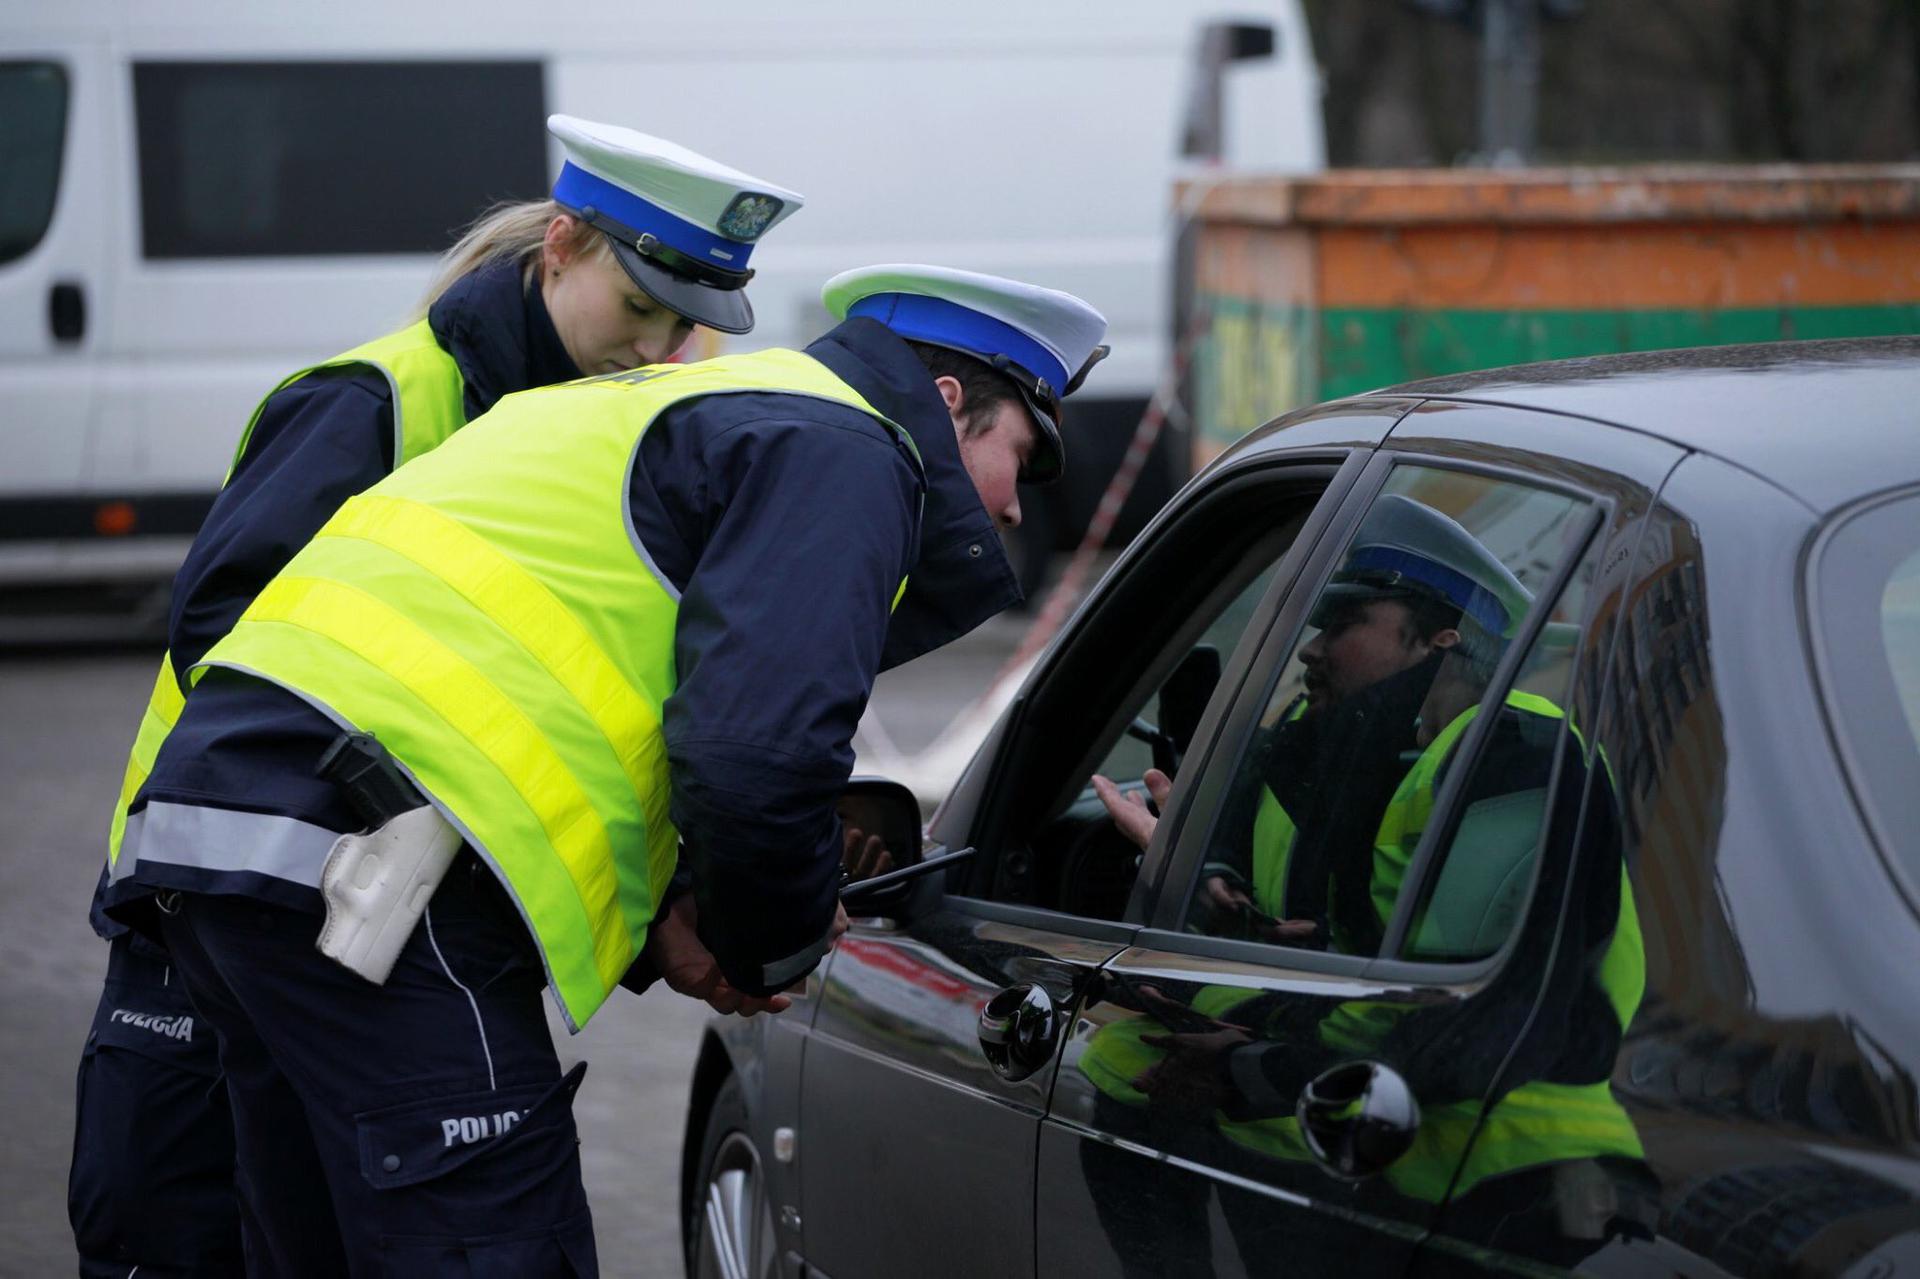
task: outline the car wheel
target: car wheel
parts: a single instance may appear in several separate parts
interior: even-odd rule
[[[699,1196],[689,1208],[689,1279],[776,1279],[778,1246],[763,1162],[750,1134],[745,1099],[737,1077],[730,1076],[716,1094],[705,1125],[698,1175]]]

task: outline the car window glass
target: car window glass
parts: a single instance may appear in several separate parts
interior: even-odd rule
[[[143,255],[150,259],[439,252],[459,228],[498,200],[539,197],[546,189],[543,70],[540,62],[164,62],[136,63],[134,83]]]
[[[1393,896],[1374,893],[1374,855],[1384,829],[1432,801],[1431,789],[1400,790],[1415,770],[1430,789],[1437,759],[1462,731],[1455,722],[1486,695],[1492,674],[1543,590],[1586,528],[1585,504],[1573,497],[1505,480],[1407,465],[1394,471],[1311,604],[1305,626],[1271,684],[1258,692],[1263,710],[1245,746],[1215,765],[1232,770],[1209,828],[1203,864],[1189,898],[1187,928],[1199,933],[1347,954],[1376,955],[1392,915]],[[1542,667],[1564,672],[1565,658],[1542,651]],[[1455,736],[1435,747],[1440,731],[1451,727]]]
[[[1828,704],[1859,794],[1888,853],[1905,859],[1908,872],[1920,877],[1920,843],[1909,836],[1920,822],[1920,791],[1912,782],[1920,773],[1920,494],[1870,507],[1842,523],[1819,558],[1814,603],[1808,612],[1828,651],[1822,674]]]
[[[1228,481],[1165,528],[1100,591],[1041,680],[1028,690],[1019,730],[1001,754],[1002,785],[974,837],[982,852],[973,894],[1001,903],[1038,907],[1090,919],[1119,920],[1125,913],[1148,839],[1127,837],[1109,815],[1096,775],[1118,786],[1108,796],[1151,824],[1145,804],[1149,769],[1177,775],[1232,655],[1321,493],[1329,470],[1316,463]]]
[[[1491,956],[1503,945],[1521,915],[1547,829],[1550,793],[1578,794],[1593,758],[1580,724],[1570,726],[1582,750],[1556,780],[1555,763],[1566,736],[1568,703],[1579,630],[1600,551],[1597,545],[1588,552],[1566,584],[1498,706],[1471,705],[1422,723],[1415,735],[1422,753],[1398,788],[1376,839],[1369,885],[1377,919],[1390,919],[1420,844],[1435,814],[1435,801],[1458,766],[1469,726],[1483,713],[1497,717],[1481,741],[1453,807],[1456,815],[1428,870],[1400,957],[1429,962],[1466,962]]]
[[[1920,549],[1916,549],[1892,569],[1882,594],[1880,617],[1880,637],[1894,681],[1898,702],[1909,735],[1920,741]]]
[[[40,242],[50,224],[57,192],[67,112],[68,88],[64,71],[55,64],[43,62],[0,63],[0,263],[22,258]]]
[[[1113,778],[1141,778],[1150,767],[1174,774],[1203,707],[1217,681],[1224,657],[1232,652],[1271,582],[1275,565],[1268,562],[1210,623],[1174,669],[1133,714],[1123,735],[1107,752],[1095,771]]]

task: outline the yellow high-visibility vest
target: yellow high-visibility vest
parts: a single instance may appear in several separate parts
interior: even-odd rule
[[[319,370],[362,364],[378,370],[390,384],[394,435],[393,455],[396,465],[435,448],[464,423],[464,382],[456,361],[437,343],[426,319],[295,373],[282,381],[255,407],[237,445],[224,482],[230,481],[270,396]],[[170,655],[164,654],[156,680],[137,730],[109,830],[108,866],[118,865],[128,807],[149,775],[160,748],[181,713],[184,700]]]
[[[510,395],[442,447],[349,501],[266,589],[202,664],[239,670],[280,684],[345,726],[373,734],[504,881],[542,952],[549,980],[571,1027],[585,1025],[638,956],[677,857],[661,711],[676,685],[674,642],[679,592],[658,573],[628,527],[627,476],[645,430],[669,406],[700,396],[769,391],[839,402],[881,421],[919,466],[909,437],[841,379],[801,351],[771,350],[683,366],[657,366]]]

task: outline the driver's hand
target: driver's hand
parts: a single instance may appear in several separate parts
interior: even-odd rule
[[[1119,832],[1143,851],[1148,846],[1159,819],[1147,808],[1147,799],[1136,793],[1123,793],[1113,781],[1101,775],[1094,775],[1091,783]],[[1172,780],[1159,769],[1148,769],[1143,778],[1148,794],[1156,808],[1164,808],[1171,792]]]

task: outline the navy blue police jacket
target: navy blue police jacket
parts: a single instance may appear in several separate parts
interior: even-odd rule
[[[380,373],[361,366],[319,371],[268,397],[231,477],[211,507],[173,582],[168,631],[174,670],[182,675],[230,630],[258,593],[346,500],[384,478],[393,468],[393,409],[390,384]],[[478,268],[453,282],[429,309],[428,322],[438,344],[453,357],[463,377],[465,417],[471,421],[508,393],[581,376],[564,347],[538,289],[525,283],[518,263],[500,262]],[[105,869],[90,912],[95,932],[110,939],[126,930],[104,911]]]
[[[632,526],[658,571],[681,592],[675,655],[679,683],[662,714],[683,869],[696,896],[700,935],[732,985],[766,994],[765,969],[816,948],[835,914],[842,838],[833,803],[852,769],[851,739],[877,673],[954,639],[1021,598],[1015,575],[961,460],[951,419],[929,374],[907,344],[876,321],[854,318],[805,348],[914,439],[920,469],[892,433],[865,413],[823,400],[768,392],[715,396],[670,407],[645,433],[629,481]],[[337,788],[314,777],[314,765],[338,729],[282,688],[236,673],[213,669],[197,684],[133,808],[199,806],[278,814],[340,833],[361,827]],[[109,890],[109,911],[133,919],[155,889],[244,894],[319,912],[317,865],[290,879],[256,869],[211,869],[199,853],[175,862],[150,821],[142,831],[134,874]],[[888,605],[903,574],[909,587],[891,616]]]

